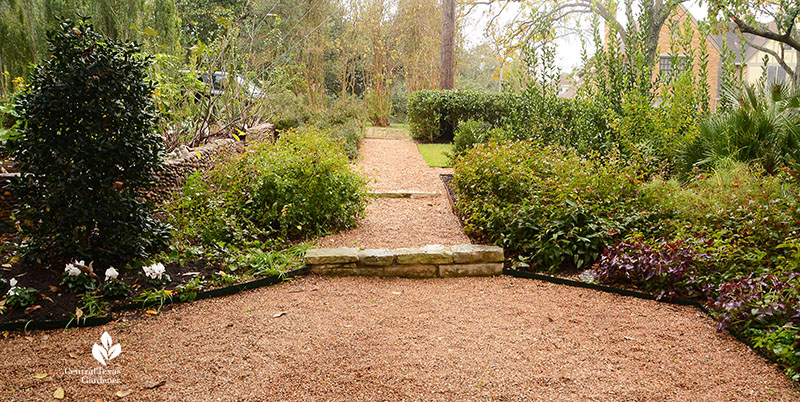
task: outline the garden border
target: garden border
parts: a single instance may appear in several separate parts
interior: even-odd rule
[[[584,282],[531,272],[527,272],[508,268],[504,268],[502,274],[518,278],[539,280],[561,285],[581,288],[598,291],[647,300],[654,301],[661,303],[688,306],[695,307],[711,319],[716,320],[707,308],[699,302],[677,298],[668,298],[658,299],[654,295],[649,293]],[[754,345],[746,339],[734,332],[729,327],[724,330],[735,339],[749,348],[763,358],[779,367],[784,372],[789,367],[784,364],[779,362],[773,357],[754,347]]]
[[[21,321],[6,323],[0,323],[0,331],[17,331],[40,330],[67,329],[73,327],[92,327],[106,324],[114,320],[113,313],[116,312],[136,310],[156,305],[166,306],[171,304],[188,303],[203,299],[231,295],[244,291],[274,285],[282,282],[289,278],[292,278],[307,274],[311,271],[307,265],[297,269],[274,275],[224,287],[202,291],[198,292],[194,300],[182,303],[179,299],[169,299],[162,304],[157,302],[147,303],[130,303],[111,307],[109,314],[102,317],[92,317],[80,320],[74,319],[69,319],[49,321]]]

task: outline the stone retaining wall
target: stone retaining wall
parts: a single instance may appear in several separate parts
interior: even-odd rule
[[[244,145],[231,139],[220,139],[196,148],[182,147],[168,155],[164,163],[164,170],[156,173],[157,185],[147,194],[147,198],[157,203],[165,201],[175,192],[182,190],[186,178],[195,173],[208,171],[226,156],[244,151]]]
[[[407,277],[444,277],[496,275],[502,272],[504,256],[503,248],[492,246],[466,244],[453,246],[431,245],[418,248],[383,249],[334,248],[324,249],[309,249],[306,253],[304,261],[314,273],[325,275]]]
[[[173,192],[181,190],[186,178],[196,172],[204,172],[210,169],[221,159],[226,156],[244,151],[244,145],[231,139],[220,139],[196,148],[181,147],[165,157],[164,170],[155,173],[157,181],[154,188],[145,195],[150,199],[157,203],[167,200]],[[0,174],[0,223],[9,223],[9,218],[13,210],[15,199],[9,187],[11,178],[19,175],[15,173]]]

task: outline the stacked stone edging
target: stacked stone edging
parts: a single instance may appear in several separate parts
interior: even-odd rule
[[[156,184],[153,189],[146,193],[147,198],[157,203],[165,202],[174,192],[181,191],[186,178],[197,172],[204,172],[209,170],[225,157],[245,151],[244,143],[228,139],[219,139],[213,142],[194,148],[182,147],[172,152],[165,158],[163,171],[155,172]],[[10,223],[10,216],[14,210],[15,198],[9,185],[13,177],[17,177],[20,173],[2,173],[0,177],[0,222]]]
[[[224,157],[244,151],[244,145],[231,139],[219,139],[211,143],[194,148],[182,147],[168,155],[164,163],[164,169],[156,174],[156,184],[152,190],[147,193],[147,198],[159,204],[169,199],[174,192],[181,191],[186,178],[197,172],[206,172],[216,165]]]
[[[430,245],[418,248],[378,249],[341,248],[309,249],[306,253],[304,261],[315,274],[328,275],[402,277],[444,277],[497,275],[502,273],[504,253],[502,248],[494,246],[464,244],[454,246]]]

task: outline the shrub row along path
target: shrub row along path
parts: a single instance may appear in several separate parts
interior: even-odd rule
[[[384,401],[407,400],[651,401],[800,401],[800,390],[776,367],[725,333],[716,333],[715,322],[695,309],[511,277],[423,279],[311,276],[227,297],[171,306],[156,315],[139,310],[101,327],[5,334],[0,343],[0,394],[3,400],[48,400],[61,388],[69,400],[196,400],[255,401],[278,400]],[[379,247],[467,243],[444,197],[412,200],[381,199],[373,202],[360,228],[324,239],[328,244]],[[407,140],[366,140],[359,165],[373,176],[376,190],[442,191],[436,170],[426,167],[413,143]],[[86,384],[82,380],[98,377],[74,372],[99,368],[90,351],[106,330],[123,350],[106,368],[120,373],[105,376],[119,384]]]
[[[797,389],[777,368],[728,335],[715,333],[715,322],[694,309],[512,277],[424,279],[310,276],[263,289],[167,308],[159,315],[133,313],[102,327],[15,334],[0,342],[0,400],[47,400],[60,386],[69,400],[120,400],[113,395],[119,391],[134,391],[125,400],[251,401],[314,400],[336,401],[465,400],[592,401],[794,401],[800,399]],[[100,368],[90,351],[105,330],[121,345],[122,353],[105,368],[121,372],[112,376],[123,383],[101,385],[81,384],[81,375],[65,374],[65,370]]]
[[[440,193],[438,197],[411,199],[379,198],[372,200],[357,228],[322,238],[316,242],[318,247],[349,247],[382,248],[416,247],[431,244],[453,245],[471,243],[464,234],[457,218],[453,213],[445,194],[445,190],[439,174],[444,173],[452,173],[452,169],[430,167],[426,164],[415,143],[409,139],[388,139],[366,138],[362,147],[357,167],[371,180],[372,189],[378,191],[402,190]]]

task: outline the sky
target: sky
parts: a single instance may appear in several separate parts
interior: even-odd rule
[[[581,43],[578,35],[572,35],[556,40],[556,63],[563,72],[570,72],[581,64]],[[465,34],[465,38],[467,42],[467,47],[472,47],[489,40],[485,33],[486,26],[489,20],[490,16],[485,15],[489,10],[488,6],[476,6],[467,17],[467,21],[464,25]],[[519,3],[511,3],[497,19],[503,24],[508,24],[511,20],[519,11]],[[707,12],[705,7],[700,5],[696,0],[686,2],[685,5],[696,19],[702,19],[706,17]]]

